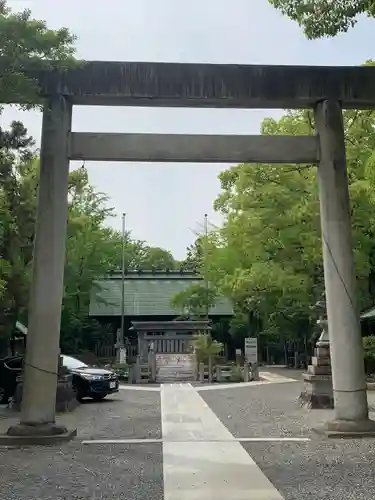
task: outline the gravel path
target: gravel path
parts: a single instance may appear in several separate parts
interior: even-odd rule
[[[161,436],[160,407],[160,397],[158,393],[125,391],[100,403],[84,403],[75,412],[60,419],[70,427],[78,426],[78,439],[60,447],[39,447],[19,449],[8,449],[0,448],[0,498],[10,500],[144,500],[163,500],[162,459],[162,446],[158,444],[126,445],[81,445],[81,439],[148,438]],[[10,422],[4,419],[0,419],[0,430],[4,431]]]
[[[305,443],[271,443],[247,442],[242,445],[286,500],[308,500],[312,498],[326,500],[373,500],[375,496],[375,477],[373,471],[373,466],[375,459],[375,440],[370,439],[356,440],[324,440],[311,432],[311,428],[322,424],[333,417],[333,412],[329,410],[308,411],[298,408],[297,399],[302,386],[300,382],[295,382],[224,391],[220,390],[199,393],[235,437],[310,437],[312,441]],[[375,393],[369,393],[369,406],[375,408]]]
[[[160,393],[155,391],[143,391],[124,390],[112,398],[99,403],[86,402],[73,413],[59,418],[66,426],[78,428],[78,439],[61,446],[14,449],[0,448],[0,499],[13,500],[163,500],[163,470],[162,445],[153,443],[137,444],[81,444],[81,440],[102,439],[152,439],[161,437]],[[312,437],[311,442],[247,442],[242,445],[286,500],[308,500],[312,498],[326,500],[373,500],[375,496],[375,477],[373,473],[375,458],[375,440],[323,440],[311,432],[311,428],[333,417],[331,411],[307,411],[298,407],[297,399],[301,389],[301,382],[282,383],[198,392],[234,436],[239,437]],[[3,409],[0,413],[0,432],[4,432],[13,420]],[[369,392],[370,407],[375,409],[375,393]]]
[[[329,442],[316,441],[308,443],[243,443],[244,447],[273,484],[287,500],[373,500],[375,496],[374,462],[375,458],[375,442],[370,440],[353,440],[349,441]]]

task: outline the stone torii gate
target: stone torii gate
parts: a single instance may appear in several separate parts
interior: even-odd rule
[[[327,429],[345,432],[374,432],[375,424],[369,420],[358,310],[356,305],[355,276],[352,246],[342,108],[375,108],[375,67],[305,67],[154,63],[88,62],[73,70],[38,75],[44,99],[42,142],[40,157],[41,162],[29,323],[21,419],[19,424],[9,429],[9,435],[63,435],[65,429],[55,426],[55,408],[66,231],[69,160],[184,162],[221,162],[294,163],[317,164],[320,193],[324,269],[330,338],[335,409],[335,421],[327,423]],[[71,132],[72,105],[188,107],[223,108],[313,108],[315,112],[317,135],[309,137],[123,134]]]

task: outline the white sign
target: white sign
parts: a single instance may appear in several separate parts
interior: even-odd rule
[[[254,364],[258,363],[258,345],[257,338],[245,338],[245,357],[248,363]]]
[[[156,361],[158,366],[168,365],[171,366],[188,366],[195,362],[195,355],[191,354],[175,353],[157,353],[156,356]]]
[[[194,354],[163,353],[165,354],[158,353],[160,354],[156,354],[156,373],[157,381],[165,381],[167,380],[172,381],[177,380],[184,381],[193,380],[195,376],[196,366],[196,358]]]
[[[120,347],[119,356],[119,361],[122,365],[122,363],[126,364],[126,348]]]

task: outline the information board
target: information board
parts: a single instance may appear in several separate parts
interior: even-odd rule
[[[245,355],[246,361],[249,363],[254,364],[258,363],[258,343],[257,338],[245,338],[245,346],[244,344]]]

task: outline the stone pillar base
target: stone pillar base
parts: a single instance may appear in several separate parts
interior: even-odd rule
[[[375,422],[369,419],[365,419],[367,420],[356,421],[336,420],[328,422],[321,428],[314,428],[313,430],[317,433],[329,438],[348,438],[375,437]]]
[[[299,402],[301,407],[309,409],[334,409],[334,402],[332,386],[332,380],[331,376],[319,375],[313,375],[308,373],[303,375],[304,383],[304,388],[299,397]]]
[[[56,395],[56,406],[55,408],[57,413],[63,413],[73,411],[80,404],[77,399],[76,394],[72,387],[70,377],[62,378],[58,380]],[[11,404],[12,410],[20,411],[21,407],[23,386],[22,381],[18,383],[14,396]]]
[[[59,426],[54,423],[32,425],[30,424],[19,423],[19,424],[12,426],[8,429],[7,434],[9,436],[25,437],[26,436],[53,436],[67,433],[67,429],[63,426]]]
[[[49,445],[71,440],[77,435],[77,429],[69,430],[62,426],[57,425],[54,423],[49,423],[34,425],[20,423],[10,427],[5,435],[0,435],[0,445],[10,446],[45,445]]]

